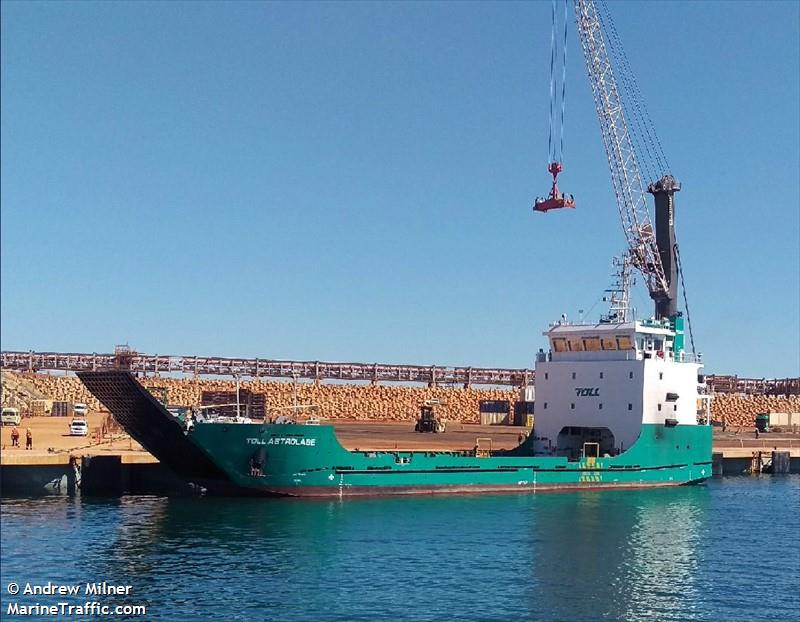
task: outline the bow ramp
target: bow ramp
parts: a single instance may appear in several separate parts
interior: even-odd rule
[[[128,372],[116,371],[78,372],[78,377],[87,388],[111,413],[128,434],[161,462],[180,476],[196,484],[212,487],[229,481],[226,475],[219,469],[187,438],[182,424]]]

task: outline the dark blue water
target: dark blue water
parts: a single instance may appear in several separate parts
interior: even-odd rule
[[[146,604],[148,620],[484,620],[572,621],[577,620],[683,621],[700,620],[791,620],[800,618],[800,476],[723,478],[701,486],[662,490],[528,495],[315,501],[151,497],[2,499],[2,611],[6,620],[8,602],[53,604],[70,598],[52,596],[10,597],[7,583],[80,583],[105,581],[133,586],[130,597],[91,597],[106,604]]]

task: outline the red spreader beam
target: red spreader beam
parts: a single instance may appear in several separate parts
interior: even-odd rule
[[[551,162],[548,167],[548,171],[553,175],[553,181],[551,191],[547,198],[536,198],[533,211],[546,212],[553,209],[570,208],[575,208],[575,201],[572,195],[565,194],[560,191],[557,185],[557,176],[563,169],[561,162]]]

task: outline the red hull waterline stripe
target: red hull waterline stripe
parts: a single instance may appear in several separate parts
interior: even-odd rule
[[[674,487],[698,484],[706,480],[702,478],[693,481],[626,483],[607,484],[599,483],[559,484],[553,485],[497,486],[486,485],[470,486],[418,486],[404,487],[388,486],[384,487],[376,486],[310,487],[293,487],[266,489],[255,491],[266,496],[326,498],[336,498],[344,496],[377,497],[400,495],[408,496],[413,495],[425,496],[438,495],[467,495],[493,493],[500,494],[525,494],[603,490],[626,490]]]

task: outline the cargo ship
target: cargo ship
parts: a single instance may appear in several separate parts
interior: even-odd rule
[[[681,185],[668,173],[649,185],[644,184],[639,162],[648,152],[637,151],[625,116],[632,112],[636,124],[644,123],[640,102],[627,111],[621,91],[630,80],[616,81],[611,63],[618,38],[605,36],[599,5],[592,0],[574,0],[576,18],[627,246],[621,262],[609,312],[595,323],[569,323],[564,316],[545,331],[549,351],[540,350],[536,357],[534,423],[526,438],[512,449],[497,450],[485,439],[477,439],[473,448],[459,451],[348,451],[337,439],[334,427],[283,416],[266,422],[187,420],[172,415],[127,372],[122,370],[78,373],[85,385],[108,408],[133,438],[178,474],[209,491],[230,494],[339,497],[361,495],[540,491],[690,485],[711,477],[712,428],[698,416],[698,403],[702,403],[701,361],[695,353],[688,308],[686,318],[677,310],[678,279],[682,275],[674,227],[675,194]],[[628,303],[632,268],[643,276],[656,309],[652,319],[637,320]],[[555,153],[548,169],[554,177],[550,198],[537,200],[532,208],[539,213],[577,207],[573,198],[558,191],[556,178],[563,168]],[[646,192],[655,198],[655,228],[646,205]],[[684,319],[689,332],[691,351],[686,348]],[[661,158],[649,170],[660,170]]]
[[[546,332],[551,349],[539,354],[536,364],[535,424],[527,438],[515,449],[495,450],[478,438],[473,449],[462,451],[349,451],[338,442],[333,425],[201,423],[192,426],[186,437],[240,489],[272,495],[299,496],[342,496],[426,493],[529,492],[575,488],[617,488],[695,484],[711,476],[711,426],[698,421],[698,375],[700,363],[682,348],[681,317],[670,320],[589,324],[558,323]]]
[[[711,475],[711,428],[697,407],[704,402],[700,358],[684,349],[684,322],[680,314],[668,319],[629,320],[623,303],[595,324],[557,321],[544,332],[550,348],[537,354],[535,373],[536,391],[534,425],[525,439],[513,449],[493,449],[488,439],[477,439],[474,447],[460,451],[348,451],[337,439],[334,426],[311,419],[306,422],[284,415],[271,422],[200,420],[173,415],[128,372],[119,370],[78,373],[87,388],[109,408],[131,436],[179,475],[212,493],[332,497],[364,495],[500,492],[532,492],[569,489],[603,489],[698,484]]]

